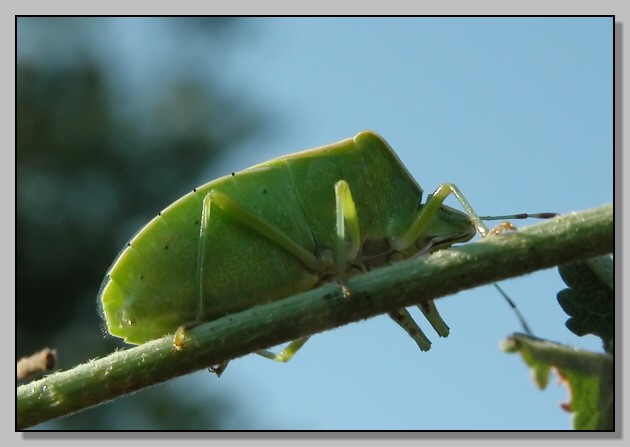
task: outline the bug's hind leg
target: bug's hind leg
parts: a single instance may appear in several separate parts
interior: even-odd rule
[[[216,206],[236,220],[249,227],[295,256],[299,260],[309,269],[316,272],[321,270],[324,266],[321,260],[298,244],[287,235],[260,216],[228,195],[216,190],[212,190],[202,199],[202,208],[197,259],[196,281],[197,287],[197,305],[195,321],[182,325],[177,330],[173,342],[175,349],[182,350],[185,346],[185,339],[187,330],[204,321],[203,299],[204,295],[204,280],[205,275],[204,268],[208,254],[207,246],[208,231],[211,221],[211,213],[212,205]],[[286,362],[301,348],[309,337],[304,337],[290,343],[284,350],[277,354],[264,350],[257,353],[263,356],[278,361]],[[225,361],[213,366],[209,369],[218,375],[224,371],[229,362]]]
[[[275,361],[284,362],[288,362],[294,355],[307,341],[311,337],[305,336],[291,342],[280,352],[277,354],[271,351],[267,350],[262,350],[255,352],[264,357]]]
[[[204,313],[203,304],[205,275],[204,270],[208,245],[207,240],[211,217],[211,208],[213,204],[234,219],[247,226],[281,247],[300,261],[310,270],[314,272],[319,272],[325,267],[321,260],[296,242],[288,235],[254,212],[238,202],[228,195],[217,190],[212,190],[203,198],[197,259],[196,284],[197,282],[198,305],[196,315],[197,322],[203,321]]]
[[[211,194],[207,194],[202,203],[202,209],[200,225],[199,244],[198,246],[197,257],[196,282],[197,286],[197,301],[196,316],[194,321],[188,322],[179,326],[176,331],[173,338],[173,345],[176,350],[180,351],[184,349],[186,341],[186,337],[188,330],[203,322],[203,285],[202,281],[204,273],[203,269],[206,252],[206,247],[207,231],[210,219]],[[212,371],[220,375],[227,365],[225,361],[222,367],[211,368]]]

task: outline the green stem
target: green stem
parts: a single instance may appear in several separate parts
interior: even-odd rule
[[[98,359],[21,386],[17,390],[17,428],[22,429],[93,406],[146,387],[253,352],[350,323],[486,284],[566,263],[602,255],[613,251],[613,205],[606,205],[599,208],[566,215],[523,229],[404,262],[352,278],[346,283],[352,297],[345,298],[340,287],[332,284],[275,302],[259,306],[200,325],[190,330],[184,340],[184,349],[176,351],[169,336]]]

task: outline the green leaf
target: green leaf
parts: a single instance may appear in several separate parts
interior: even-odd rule
[[[570,316],[566,323],[567,328],[579,336],[590,334],[596,335],[602,339],[605,351],[612,354],[614,335],[614,304],[613,281],[613,261],[610,255],[599,257],[560,266],[559,273],[569,288],[561,290],[557,295],[558,301],[563,310]]]
[[[522,334],[515,334],[502,343],[502,349],[507,352],[520,352],[526,364],[531,368],[535,383],[543,390],[548,383],[550,369],[554,368],[563,383],[569,388],[569,402],[562,404],[562,408],[573,413],[573,427],[577,430],[614,430],[614,384],[613,357],[609,354],[594,353],[542,340]]]

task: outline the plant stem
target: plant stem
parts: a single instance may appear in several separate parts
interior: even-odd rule
[[[93,406],[146,387],[266,348],[425,301],[442,297],[467,289],[566,263],[602,255],[614,251],[613,205],[606,205],[599,208],[564,215],[539,224],[483,240],[392,265],[350,279],[347,284],[352,296],[345,299],[338,284],[331,284],[278,301],[262,305],[197,326],[186,333],[183,349],[176,350],[170,335],[54,374],[17,388],[17,428],[22,429]]]

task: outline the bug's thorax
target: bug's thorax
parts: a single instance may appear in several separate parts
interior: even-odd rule
[[[359,256],[361,264],[364,266],[365,270],[371,270],[391,263],[397,260],[396,252],[391,246],[387,239],[381,239],[377,240],[371,239],[364,240],[364,242],[361,250]]]
[[[402,248],[396,246],[393,238],[382,237],[378,238],[366,238],[363,242],[357,256],[349,262],[347,272],[358,271],[367,271],[407,259],[424,255],[440,249],[447,248],[454,244],[470,240],[477,232],[466,214],[447,206],[442,206],[428,226],[409,246]]]

